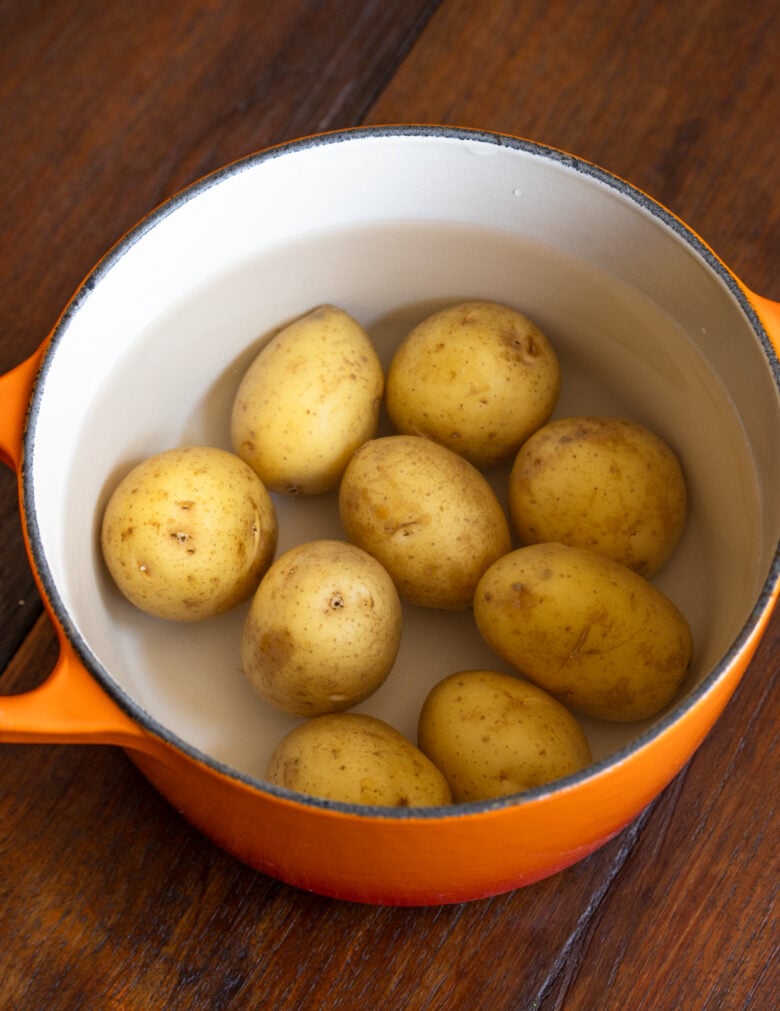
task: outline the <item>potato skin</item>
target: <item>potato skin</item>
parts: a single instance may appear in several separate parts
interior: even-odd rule
[[[446,805],[452,802],[451,792],[444,775],[401,733],[380,719],[363,714],[343,713],[317,717],[293,729],[277,746],[269,762],[265,778],[273,784],[305,794],[350,804],[376,805],[390,807],[408,807]]]
[[[228,610],[250,597],[273,559],[277,543],[278,523],[271,497],[256,474],[234,454],[212,447],[192,446],[165,450],[134,467],[115,487],[102,517],[101,542],[103,557],[118,588],[136,607],[158,618],[187,622],[202,620]]]
[[[481,578],[474,600],[476,626],[488,644],[524,676],[553,695],[567,707],[596,718],[623,722],[639,720],[654,715],[674,699],[685,677],[692,654],[692,635],[684,616],[662,592],[632,570],[597,553],[559,544],[539,544],[518,549],[498,560]]]
[[[242,637],[242,667],[260,698],[286,713],[307,717],[344,710],[365,699],[383,683],[392,668],[400,643],[402,620],[399,597],[390,576],[374,558],[356,546],[341,541],[321,540],[300,544],[281,555],[266,574],[256,592],[246,619]]]
[[[486,301],[470,301],[447,307],[423,320],[407,336],[394,354],[387,376],[386,403],[390,418],[400,433],[427,436],[463,456],[481,470],[491,468],[511,458],[529,435],[547,421],[555,407],[560,389],[560,368],[556,354],[548,339],[530,319],[508,306]]]
[[[349,539],[377,558],[390,573],[402,597],[419,606],[455,610],[471,608],[475,586],[485,569],[511,546],[508,522],[494,492],[481,473],[462,457],[423,437],[395,435],[369,441],[356,452],[344,473],[339,492],[340,518]]]
[[[338,307],[324,304],[282,329],[259,353],[245,374],[234,399],[231,420],[231,438],[234,451],[253,468],[270,490],[286,494],[313,495],[334,489],[353,451],[376,432],[384,381],[382,366],[368,336],[359,323]]]
[[[420,714],[418,728],[418,746],[446,776],[456,802],[476,801],[513,794],[538,786],[578,771],[592,762],[591,750],[583,731],[572,714],[544,690],[517,677],[488,670],[460,671],[440,681],[427,696]]]
[[[517,453],[509,478],[509,508],[513,526],[524,544],[556,541],[597,551],[648,577],[657,572],[670,557],[682,534],[687,512],[687,490],[680,462],[672,449],[647,428],[626,419],[610,417],[574,417],[552,421],[533,434]]]

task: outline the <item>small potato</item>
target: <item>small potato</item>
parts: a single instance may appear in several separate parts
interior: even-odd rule
[[[658,571],[671,555],[680,538],[686,518],[687,498],[685,479],[677,456],[660,438],[642,426],[625,419],[609,417],[575,417],[552,421],[532,435],[516,456],[509,478],[509,508],[513,524],[523,544],[556,542],[593,549],[647,577]]]
[[[540,688],[516,677],[487,670],[469,670],[450,675],[435,686],[425,700],[419,719],[418,746],[444,774],[457,802],[477,801],[524,791],[578,771],[592,762],[589,743],[578,723],[565,707]]]
[[[339,541],[321,540],[301,544],[282,554],[265,575],[253,599],[242,634],[242,668],[260,697],[282,711],[306,717],[344,710],[365,699],[383,683],[393,666],[400,642],[402,619],[399,597],[390,576],[374,558],[356,546]]]
[[[507,306],[485,301],[470,301],[445,308],[422,321],[407,336],[394,355],[387,376],[386,405],[391,420],[401,433],[426,436],[456,452],[481,469],[491,468],[513,457],[524,440],[550,417],[558,399],[560,387],[560,367],[554,350],[544,334],[527,317]]]
[[[168,450],[147,459],[131,470],[113,491],[103,515],[101,531],[102,552],[111,576],[125,597],[142,610],[154,616],[177,621],[197,621],[219,614],[249,598],[274,558],[277,542],[277,519],[271,498],[257,475],[234,454],[215,448],[194,446]]]
[[[476,581],[493,561],[510,549],[509,525],[494,492],[481,473],[462,457],[423,437],[397,435],[371,440],[358,450],[345,471],[339,493],[340,518],[349,539],[377,558],[391,575],[402,597],[419,606],[453,610],[471,608]]]
[[[231,435],[234,451],[255,470],[269,489],[278,493],[312,495],[334,489],[353,451],[376,433],[384,379],[382,368],[368,335],[351,316],[334,306],[324,304],[281,330],[259,353],[244,376],[235,397],[231,419]]]
[[[692,636],[684,616],[660,590],[623,565],[589,550],[552,543],[524,547],[507,554],[486,571],[477,588],[474,604],[477,627],[488,644],[519,672],[572,709],[597,718],[616,721],[635,721],[654,715],[674,699],[687,672],[692,652]]]
[[[346,713],[319,716],[293,729],[277,746],[270,760],[266,776],[271,783],[300,793],[345,803],[394,807],[433,806],[451,804],[451,792],[444,775],[401,733],[380,719],[363,714]]]

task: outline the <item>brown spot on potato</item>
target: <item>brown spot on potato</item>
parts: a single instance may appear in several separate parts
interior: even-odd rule
[[[292,655],[293,650],[289,632],[285,629],[271,629],[262,635],[257,646],[257,650],[261,657],[261,666],[280,667],[286,664]]]
[[[525,364],[532,363],[540,356],[541,350],[538,341],[534,339],[533,332],[525,333],[510,325],[500,331],[498,336],[508,353],[506,357],[513,361]]]
[[[418,531],[430,525],[430,517],[424,517],[397,523],[388,522],[384,524],[384,528],[391,537],[399,536],[404,538],[412,535]]]
[[[574,646],[570,652],[567,661],[573,661],[582,650],[589,635],[591,630],[592,625],[586,625],[581,632]]]

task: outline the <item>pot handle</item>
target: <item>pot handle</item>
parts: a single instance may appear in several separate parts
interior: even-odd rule
[[[776,352],[780,357],[780,303],[758,295],[746,288],[746,294],[753,305],[763,324]]]
[[[0,696],[0,743],[45,743],[49,744],[82,743],[115,745],[151,753],[156,751],[155,740],[108,696],[87,671],[69,642],[58,628],[60,651],[56,664],[47,679],[37,687],[24,693]]]
[[[0,695],[0,743],[91,743],[112,744],[148,752],[156,752],[156,739],[147,733],[106,694],[88,672],[57,622],[53,618],[59,642],[59,657],[51,673],[43,683],[28,692],[14,695]],[[39,368],[44,345],[40,346],[31,356],[10,371],[0,376],[0,460],[19,474],[22,462],[24,433],[30,396]]]
[[[0,376],[0,461],[18,472],[21,462],[23,438],[30,395],[39,367],[43,348],[39,347],[31,356],[10,371]]]

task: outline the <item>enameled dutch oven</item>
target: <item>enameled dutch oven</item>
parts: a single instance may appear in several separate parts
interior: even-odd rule
[[[326,895],[372,903],[422,905],[474,899],[522,886],[572,865],[620,831],[670,782],[710,730],[746,669],[777,598],[780,563],[779,370],[780,306],[749,292],[706,245],[670,212],[619,178],[564,153],[513,137],[439,127],[386,127],[331,133],[264,150],[206,177],[156,209],[112,249],[80,286],[40,351],[0,380],[0,451],[18,474],[23,527],[32,568],[62,645],[56,668],[38,690],[0,700],[0,741],[102,743],[120,746],[175,808],[221,847],[267,874]],[[316,800],[267,785],[261,779],[271,748],[295,720],[267,711],[241,675],[239,641],[245,607],[198,626],[161,622],[136,612],[112,587],[101,560],[97,535],[102,508],[117,479],[143,457],[173,445],[200,443],[229,447],[229,410],[241,374],[264,340],[283,323],[322,302],[337,303],[366,326],[386,363],[405,330],[434,308],[465,297],[505,301],[531,316],[557,346],[564,378],[557,414],[620,414],[646,424],[674,447],[684,462],[690,495],[689,522],[675,555],[654,580],[686,614],[694,635],[696,656],[680,699],[656,718],[632,726],[583,721],[596,759],[589,769],[554,784],[500,800],[434,809],[374,809]],[[448,673],[476,666],[507,670],[482,644],[469,616],[407,608],[399,661],[385,685],[359,709],[381,716],[415,739],[416,714],[430,686]],[[279,501],[280,550],[314,536],[341,536],[334,495]]]

